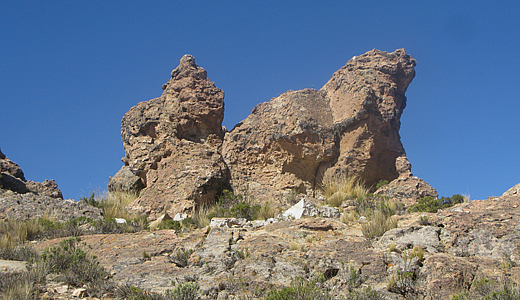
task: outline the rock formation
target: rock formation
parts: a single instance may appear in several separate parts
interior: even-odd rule
[[[231,171],[233,188],[243,193],[248,193],[261,198],[273,197],[280,192],[290,192],[295,189],[298,193],[312,194],[318,184],[316,180],[319,172],[323,173],[331,164],[338,155],[331,111],[326,98],[316,90],[307,89],[300,91],[292,91],[284,93],[268,102],[257,105],[253,110],[250,116],[240,123],[230,132],[226,134],[222,151],[225,159]]]
[[[255,107],[249,116],[224,135],[221,125],[224,111],[224,93],[208,79],[206,71],[197,66],[192,55],[185,55],[167,83],[163,85],[164,92],[161,97],[140,103],[123,116],[121,134],[126,154],[123,160],[125,166],[110,181],[109,190],[141,190],[139,198],[129,207],[148,213],[152,219],[167,211],[172,215],[215,200],[215,196],[225,187],[231,187],[235,192],[250,195],[261,202],[282,197],[295,192],[315,197],[324,176],[345,174],[358,176],[369,186],[382,179],[390,181],[402,176],[411,176],[411,168],[399,137],[400,117],[406,104],[405,91],[413,78],[416,61],[401,48],[391,53],[373,50],[350,60],[319,90],[309,89],[287,92]]]
[[[369,186],[381,179],[390,180],[397,178],[399,174],[396,169],[396,158],[405,156],[405,152],[400,140],[400,117],[406,105],[405,93],[415,74],[414,68],[417,62],[401,48],[391,53],[375,50],[370,51],[360,56],[354,57],[343,67],[334,74],[321,90],[329,101],[332,112],[334,125],[338,135],[339,153],[336,163],[329,172],[358,174]],[[405,172],[410,170],[401,170]]]
[[[43,183],[25,180],[24,174],[20,167],[9,159],[0,150],[0,221],[7,220],[22,220],[38,218],[49,216],[62,221],[83,216],[95,219],[101,217],[101,210],[93,207],[82,202],[78,202],[73,200],[63,200],[62,192],[58,188],[58,186],[54,180],[45,180]]]
[[[217,88],[207,77],[206,70],[197,66],[192,55],[185,55],[181,58],[179,67],[172,71],[170,80],[163,86],[164,91],[161,97],[137,104],[123,117],[121,133],[126,155],[122,160],[132,173],[140,178],[141,183],[129,184],[133,187],[144,186],[138,199],[131,204],[130,208],[146,212],[153,219],[157,214],[172,210],[171,212],[188,211],[197,205],[202,205],[214,201],[215,197],[229,182],[229,171],[219,151],[223,134],[221,125],[224,111],[224,92]],[[114,182],[122,177],[123,170],[120,175],[113,177]],[[115,182],[110,188],[118,188]]]
[[[410,174],[410,165],[406,158],[399,134],[400,123],[399,119],[406,104],[405,91],[413,78],[416,61],[402,49],[390,53],[374,50],[350,60],[318,91],[314,90],[290,91],[257,106],[251,115],[226,134],[222,152],[231,171],[233,188],[256,196],[262,199],[277,198],[291,191],[313,195],[320,186],[325,173],[357,175],[369,186],[382,179],[390,181],[398,177],[399,173]],[[396,161],[400,157],[400,170],[396,170]]]

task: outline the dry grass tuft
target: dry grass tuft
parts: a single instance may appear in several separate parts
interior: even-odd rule
[[[113,192],[98,194],[95,195],[96,200],[99,204],[99,206],[103,211],[105,218],[121,218],[129,220],[137,218],[138,214],[127,211],[126,207],[131,203],[138,197],[138,193],[134,192],[114,191]]]
[[[276,210],[272,203],[273,202],[268,201],[262,205],[261,206],[257,216],[257,219],[264,220],[266,220],[270,218],[274,218],[276,215]]]
[[[398,223],[396,219],[384,214],[383,212],[378,210],[368,217],[366,222],[361,224],[362,226],[362,232],[364,236],[370,238],[378,236],[381,236],[387,231],[394,228],[397,228],[397,223]]]
[[[341,222],[345,223],[357,221],[359,218],[359,214],[354,210],[350,210],[352,211],[345,212],[341,215],[340,220]]]
[[[289,249],[290,251],[294,251],[296,250],[304,252],[304,246],[299,243],[296,241],[291,241],[289,245]]]
[[[322,186],[322,193],[324,197],[328,199],[329,204],[337,207],[341,205],[344,200],[351,198],[357,199],[366,197],[369,193],[369,189],[365,187],[363,181],[357,176],[335,175],[327,175],[323,177]]]

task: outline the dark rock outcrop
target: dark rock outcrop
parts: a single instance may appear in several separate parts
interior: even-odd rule
[[[0,221],[13,220],[25,220],[46,217],[50,217],[61,221],[65,221],[82,216],[95,219],[99,218],[102,214],[101,210],[85,203],[72,200],[63,200],[63,196],[54,180],[46,180],[42,182],[26,181],[21,168],[15,163],[9,160],[4,154],[0,152]]]

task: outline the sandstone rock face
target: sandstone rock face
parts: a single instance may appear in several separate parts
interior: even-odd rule
[[[186,55],[181,58],[180,65],[172,72],[170,80],[163,86],[164,91],[161,97],[140,103],[132,108],[123,116],[121,133],[126,155],[122,160],[134,174],[141,178],[144,187],[139,198],[129,207],[148,213],[152,219],[158,214],[169,210],[173,213],[190,209],[196,205],[201,205],[214,200],[216,194],[229,182],[229,172],[219,152],[223,133],[221,125],[224,109],[224,93],[208,79],[206,71],[197,65],[192,55]]]
[[[336,72],[320,91],[324,93],[329,102],[332,111],[334,126],[339,135],[339,156],[335,165],[328,172],[358,174],[369,186],[381,179],[391,180],[398,177],[395,163],[397,158],[406,155],[401,143],[399,134],[400,124],[400,117],[406,105],[405,91],[415,75],[414,68],[417,62],[401,48],[391,53],[375,50],[370,51],[362,55],[349,60],[346,65]]]
[[[206,71],[197,65],[192,55],[183,56],[178,67],[172,72],[170,81],[163,85],[164,92],[161,97],[137,104],[123,117],[121,133],[126,154],[123,160],[125,167],[110,181],[109,189],[138,190],[143,187],[139,197],[129,208],[145,211],[153,219],[166,212],[173,214],[187,211],[196,206],[215,201],[215,196],[224,188],[232,188],[234,192],[252,196],[259,202],[284,198],[293,193],[316,197],[324,176],[343,174],[358,176],[369,186],[382,179],[390,181],[399,177],[411,177],[411,167],[400,140],[399,132],[401,115],[406,103],[405,91],[413,78],[416,61],[402,49],[390,53],[374,50],[349,60],[320,90],[308,89],[287,92],[255,107],[250,116],[235,126],[233,130],[224,134],[221,126],[224,110],[224,93],[208,79]]]
[[[242,192],[246,191],[261,198],[276,198],[291,190],[313,196],[325,173],[357,175],[370,186],[381,179],[392,180],[401,175],[410,174],[411,166],[406,158],[399,134],[400,123],[399,119],[406,104],[405,92],[414,75],[415,60],[401,49],[391,53],[375,50],[354,58],[334,74],[327,84],[318,91],[312,90],[290,91],[257,106],[249,117],[240,123],[230,132],[226,134],[222,152],[232,174],[232,186]],[[395,166],[399,157],[399,171]]]
[[[277,192],[296,190],[297,192],[312,195],[318,183],[316,179],[332,162],[338,155],[332,123],[332,114],[327,101],[319,91],[308,89],[307,90],[287,92],[266,103],[259,104],[248,118],[241,122],[230,132],[226,134],[223,147],[223,155],[231,171],[233,187],[242,193],[247,192],[260,197],[276,197]]]
[[[502,196],[513,195],[515,195],[520,194],[520,183],[519,183],[509,189],[505,192],[504,192]]]

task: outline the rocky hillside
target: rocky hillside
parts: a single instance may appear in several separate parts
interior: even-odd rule
[[[450,299],[451,295],[467,294],[470,300],[482,298],[477,283],[486,281],[500,282],[509,281],[518,283],[520,279],[520,234],[518,226],[520,219],[519,196],[513,195],[463,203],[437,213],[416,213],[397,216],[398,227],[388,231],[378,238],[366,238],[362,232],[363,218],[345,223],[336,218],[309,216],[294,220],[247,221],[242,219],[213,219],[210,227],[197,230],[190,233],[176,234],[174,230],[145,231],[133,234],[86,236],[82,238],[107,269],[115,281],[158,292],[171,289],[172,278],[180,283],[194,281],[199,283],[201,299],[263,299],[262,291],[290,285],[293,278],[300,277],[310,280],[322,277],[320,289],[327,290],[335,300],[363,287],[370,287],[378,292],[382,299]],[[36,245],[41,250],[59,241],[52,240]]]

